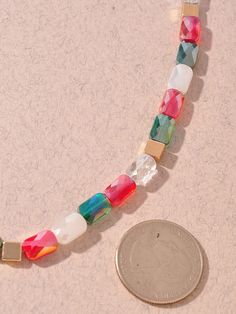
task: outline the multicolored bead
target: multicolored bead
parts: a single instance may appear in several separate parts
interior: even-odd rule
[[[184,97],[182,93],[177,90],[173,89],[168,89],[165,93],[161,104],[160,107],[160,113],[166,115],[175,119],[178,118],[182,106],[184,101]]]
[[[123,174],[118,177],[114,182],[105,189],[104,193],[109,200],[113,208],[119,206],[124,203],[124,202],[129,196],[135,192],[136,188],[136,183],[127,175]]]
[[[77,211],[85,218],[88,224],[91,224],[100,220],[106,216],[107,215],[108,215],[111,210],[111,206],[110,202],[106,196],[107,195],[105,195],[101,193],[97,193],[86,201],[80,205]]]
[[[190,67],[194,67],[195,64],[197,59],[199,49],[198,45],[188,42],[181,42],[179,46],[178,54],[177,55],[176,61],[177,65],[179,63],[184,64]]]
[[[200,26],[200,21],[199,17],[195,16],[183,16],[180,30],[180,39],[181,41],[190,42],[198,44],[200,40],[201,27]]]
[[[161,114],[159,114],[155,119],[150,133],[150,137],[151,139],[162,143],[167,145],[169,144],[173,133],[175,128],[175,120],[172,118],[168,116]]]
[[[22,245],[22,249],[26,257],[30,260],[36,260],[53,252],[57,249],[58,245],[58,243],[56,237],[52,231],[48,230],[43,230],[45,231],[41,231],[35,235],[25,240],[24,241]]]

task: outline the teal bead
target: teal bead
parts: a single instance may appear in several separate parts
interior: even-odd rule
[[[175,129],[175,120],[172,118],[168,116],[163,114],[159,114],[155,119],[151,130],[150,133],[150,137],[151,139],[165,144],[166,145],[168,145],[171,139],[173,133]]]
[[[80,205],[77,211],[85,218],[88,224],[91,224],[101,219],[107,215],[111,210],[111,205],[109,201],[105,195],[101,193],[97,193],[86,201]]]
[[[199,50],[198,45],[195,44],[190,42],[181,42],[179,46],[178,55],[177,53],[176,63],[179,64],[179,63],[187,65],[190,67],[194,67],[195,64],[197,59],[198,51]]]

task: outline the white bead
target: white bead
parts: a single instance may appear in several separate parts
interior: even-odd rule
[[[145,154],[141,154],[143,155],[138,156],[136,160],[130,166],[126,171],[126,174],[135,181],[136,184],[139,185],[145,186],[150,182],[154,175],[156,175],[158,171],[157,172],[157,167],[155,159],[149,155]]]
[[[77,238],[85,232],[87,228],[87,223],[83,216],[76,212],[75,212],[71,214],[70,214],[63,218],[59,220],[51,230],[56,235],[57,239],[60,244],[67,244]]]
[[[192,79],[193,73],[192,69],[188,66],[184,64],[179,64],[175,66],[170,76],[168,84],[168,89],[175,89],[183,93],[184,94],[187,92]]]

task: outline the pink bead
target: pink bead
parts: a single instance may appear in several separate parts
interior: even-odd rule
[[[24,241],[22,245],[22,249],[26,256],[29,260],[36,260],[55,251],[57,249],[58,243],[56,237],[53,232],[49,230],[44,230],[46,231],[41,231],[35,235],[25,240]]]
[[[196,44],[199,43],[200,39],[200,34],[201,30],[200,21],[199,17],[193,16],[183,16],[181,25],[180,34],[180,40],[182,41],[196,43]]]
[[[166,115],[175,119],[179,116],[180,112],[182,106],[184,101],[184,97],[182,93],[175,89],[168,89],[165,93],[161,104],[160,107],[160,113]]]
[[[125,175],[120,175],[112,184],[105,189],[104,193],[109,200],[112,206],[112,207],[116,207],[122,204],[129,196],[135,192],[136,188],[136,184],[129,176]]]

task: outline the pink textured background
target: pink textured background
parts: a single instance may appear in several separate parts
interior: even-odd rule
[[[159,1],[155,0],[85,0],[51,1],[1,0],[0,5],[0,182],[1,237],[10,240],[20,240],[44,228],[50,228],[56,218],[72,211],[86,198],[105,187],[132,162],[141,142],[145,140],[165,89],[170,72],[174,63],[178,44],[179,21],[174,21],[178,0]],[[61,249],[56,253],[34,264],[27,261],[17,264],[0,264],[1,313],[78,313],[82,314],[99,313],[182,313],[236,313],[236,276],[235,143],[236,99],[235,95],[236,49],[236,6],[234,1],[202,0],[201,18],[204,26],[201,52],[193,81],[172,144],[161,163],[159,179],[146,192],[142,190],[123,208],[114,211],[104,222],[92,227],[84,237]],[[194,294],[181,303],[168,307],[157,307],[143,303],[131,295],[118,280],[114,264],[115,250],[122,234],[136,223],[153,218],[168,219],[182,225],[195,235],[205,250],[205,267],[202,281]]]

